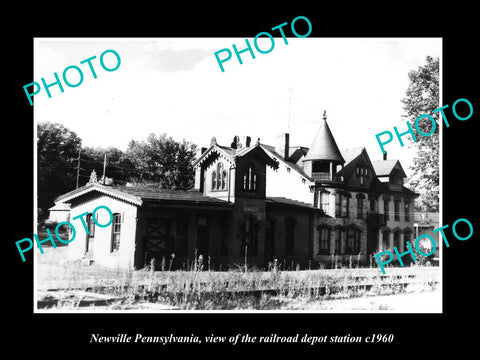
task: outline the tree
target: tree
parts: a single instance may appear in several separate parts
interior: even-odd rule
[[[59,124],[47,122],[38,124],[37,139],[37,182],[38,206],[44,214],[47,214],[46,210],[54,204],[54,199],[62,194],[75,189],[76,183],[76,170],[78,154],[81,144],[81,140],[76,133]]]
[[[88,184],[94,184],[98,183],[97,175],[96,174],[95,170],[92,170],[91,175],[90,173],[90,178],[88,182]]]
[[[146,141],[131,141],[126,152],[127,157],[135,168],[134,175],[130,178],[137,183],[153,183],[163,188],[189,189],[194,185],[194,173],[192,164],[195,156],[196,145],[190,143],[183,140],[180,143],[162,133],[158,137],[152,133],[148,136]]]
[[[415,121],[419,115],[428,114],[434,118],[436,129],[432,135],[428,136],[416,136],[417,141],[413,142],[417,155],[414,159],[411,168],[413,174],[409,182],[414,191],[420,194],[417,205],[418,210],[425,211],[439,211],[439,112],[432,114],[432,110],[439,108],[439,59],[427,56],[425,65],[409,72],[408,75],[410,83],[406,91],[406,97],[402,99],[403,108],[407,114],[403,116],[412,124],[412,128],[415,128]],[[418,122],[419,129],[424,133],[429,133],[432,129],[432,122],[424,120]]]

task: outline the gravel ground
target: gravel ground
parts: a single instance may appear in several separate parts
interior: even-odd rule
[[[287,306],[285,310],[327,311],[332,312],[390,312],[413,313],[442,313],[442,293],[438,291],[389,295],[344,299],[325,300],[320,302],[292,302],[290,306]]]

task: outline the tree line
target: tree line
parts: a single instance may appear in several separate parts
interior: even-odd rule
[[[138,141],[130,140],[126,152],[114,147],[103,148],[99,147],[82,147],[81,138],[73,131],[58,123],[38,123],[37,150],[37,182],[38,206],[46,217],[47,211],[54,203],[54,199],[60,195],[85,185],[91,180],[92,170],[96,173],[97,178],[100,182],[105,174],[105,179],[113,179],[114,184],[124,185],[129,182],[139,186],[146,185],[172,189],[189,189],[193,187],[194,181],[194,172],[192,164],[195,158],[197,145],[184,140],[178,142],[165,134],[149,134],[146,140]],[[106,170],[104,175],[104,163],[105,159]]]

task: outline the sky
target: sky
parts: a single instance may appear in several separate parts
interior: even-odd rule
[[[382,160],[382,153],[374,135],[386,130],[393,132],[393,125],[406,130],[401,101],[409,84],[408,72],[424,65],[426,56],[439,57],[442,65],[442,39],[436,38],[288,38],[288,46],[281,37],[275,39],[273,51],[261,55],[254,47],[255,60],[247,51],[241,55],[244,64],[239,64],[232,49],[232,43],[239,49],[246,48],[245,38],[38,38],[34,42],[34,81],[40,83],[43,77],[47,84],[54,82],[54,71],[61,78],[65,68],[72,65],[82,68],[84,79],[78,87],[68,87],[63,83],[64,93],[56,86],[50,87],[51,99],[43,88],[34,98],[34,119],[36,123],[48,121],[61,124],[77,133],[82,140],[82,146],[126,149],[130,140],[145,140],[150,133],[165,133],[178,141],[184,139],[206,148],[214,135],[219,144],[228,146],[235,135],[251,137],[254,143],[259,137],[262,143],[275,145],[278,134],[289,131],[291,145],[310,146],[325,110],[330,128],[340,148],[366,147],[371,160]],[[390,159],[399,159],[407,173],[414,152],[395,141],[385,146]],[[119,54],[122,62],[117,70],[109,72],[104,70],[99,63],[100,54],[111,49]],[[233,54],[231,59],[223,64],[225,71],[221,71],[213,53],[227,47]],[[98,78],[94,79],[88,65],[79,62],[96,55],[92,62]],[[104,58],[107,67],[115,67],[116,59],[110,52]],[[73,83],[78,82],[76,70],[68,70],[68,80]],[[270,40],[260,38],[259,47],[264,50],[270,48]]]

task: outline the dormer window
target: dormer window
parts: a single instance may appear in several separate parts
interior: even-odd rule
[[[243,190],[254,191],[258,190],[257,189],[257,175],[254,171],[253,168],[253,164],[249,164],[248,168],[247,169],[243,174]]]
[[[366,182],[366,180],[368,177],[369,170],[368,167],[362,165],[358,165],[356,168],[356,177],[359,178],[359,181],[361,185],[364,185]]]
[[[212,173],[212,191],[221,190],[226,190],[227,188],[227,173],[224,167],[223,163],[219,162],[217,165],[216,169]]]

